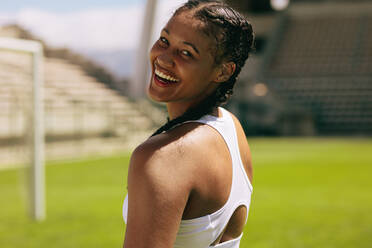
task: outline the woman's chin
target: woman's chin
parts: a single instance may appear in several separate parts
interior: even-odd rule
[[[157,102],[166,103],[168,101],[167,96],[162,96],[162,94],[156,90],[156,88],[152,86],[152,82],[151,81],[148,87],[146,92],[148,97],[149,98],[153,101]]]

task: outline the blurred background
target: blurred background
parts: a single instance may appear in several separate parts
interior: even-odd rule
[[[45,1],[4,0],[0,4],[0,247],[121,247],[125,228],[121,218],[121,207],[126,191],[126,176],[131,150],[166,121],[167,115],[163,105],[149,101],[145,95],[148,73],[146,59],[147,52],[176,7],[186,0],[171,0]],[[233,97],[226,107],[240,118],[251,147],[255,170],[254,193],[248,222],[241,247],[369,247],[372,242],[372,180],[372,34],[372,0],[225,0],[231,5],[245,14],[252,24],[256,35],[256,51],[250,56],[236,84]],[[46,218],[41,222],[32,219],[31,193],[33,154],[33,84],[37,73],[43,78],[41,101],[44,117],[42,121],[45,159]],[[36,68],[32,53],[9,48],[19,40],[39,42],[42,46],[42,69]]]

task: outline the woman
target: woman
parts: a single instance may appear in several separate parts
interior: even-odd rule
[[[159,247],[163,248],[176,247],[204,248],[209,247],[239,247],[243,229],[247,219],[252,189],[251,183],[252,173],[250,150],[240,123],[232,114],[220,107],[231,96],[234,83],[252,48],[253,34],[251,25],[238,13],[226,5],[218,1],[202,1],[190,0],[178,9],[163,29],[159,38],[150,51],[150,60],[152,67],[152,75],[147,93],[153,100],[166,103],[169,116],[169,121],[152,135],[149,139],[136,148],[131,157],[128,176],[128,195],[124,202],[123,215],[126,222],[125,248]]]

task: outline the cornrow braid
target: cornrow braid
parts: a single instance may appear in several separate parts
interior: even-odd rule
[[[215,65],[219,65],[224,62],[234,62],[236,66],[234,73],[226,82],[220,83],[215,92],[208,96],[196,106],[189,109],[182,115],[172,120],[170,120],[151,135],[152,136],[162,133],[184,122],[199,119],[205,115],[213,112],[217,107],[226,103],[233,93],[233,88],[240,72],[253,48],[254,35],[251,24],[239,13],[221,1],[215,0],[190,0],[176,10],[173,17],[187,11],[192,12],[194,18],[203,22],[205,25],[202,29],[203,32],[215,39]]]

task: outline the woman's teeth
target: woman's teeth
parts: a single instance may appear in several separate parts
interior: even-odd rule
[[[156,69],[155,70],[155,75],[156,75],[162,79],[164,79],[168,81],[174,82],[178,82],[179,80],[163,73],[160,71]]]

